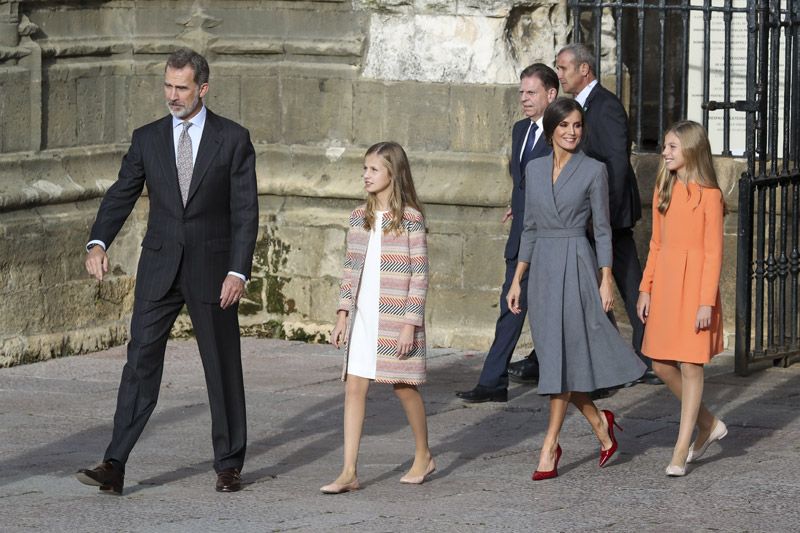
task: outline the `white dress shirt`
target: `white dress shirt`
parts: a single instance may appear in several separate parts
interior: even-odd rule
[[[598,81],[596,79],[591,82],[581,91],[575,96],[575,100],[582,106],[580,107],[585,107],[585,102],[593,88],[597,85]]]
[[[531,120],[522,143],[519,155],[519,160],[521,163],[528,137],[529,137],[533,123],[535,122],[538,126],[536,131],[534,141],[532,146],[535,147],[539,140],[543,132],[543,116],[535,121]]]

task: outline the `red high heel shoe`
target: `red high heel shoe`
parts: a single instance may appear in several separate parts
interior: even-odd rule
[[[537,481],[554,478],[558,476],[557,468],[560,458],[562,454],[562,450],[559,443],[559,445],[557,445],[555,462],[553,470],[547,471],[534,471],[532,475],[532,480]]]
[[[618,444],[614,434],[614,425],[621,431],[623,431],[622,427],[616,422],[613,412],[606,410],[601,410],[602,414],[606,417],[609,437],[612,442],[612,444],[610,448],[606,450],[601,450],[600,455],[599,466],[604,467],[615,453],[618,449]]]

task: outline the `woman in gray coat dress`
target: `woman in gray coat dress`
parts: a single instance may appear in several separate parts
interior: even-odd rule
[[[603,467],[618,449],[614,434],[615,416],[610,410],[599,411],[590,398],[590,391],[616,386],[639,378],[646,368],[606,315],[613,305],[611,236],[607,174],[603,164],[585,155],[578,149],[583,129],[583,109],[574,99],[559,98],[546,109],[543,119],[544,134],[553,147],[552,155],[531,161],[526,168],[526,201],[524,229],[520,245],[518,266],[507,299],[511,312],[521,312],[519,280],[530,265],[528,288],[528,306],[532,333],[540,364],[539,394],[550,394],[550,418],[534,481],[556,477],[560,454],[559,435],[568,404],[573,403],[589,421],[601,445],[599,466]],[[587,224],[591,220],[594,238],[594,250],[587,236]]]

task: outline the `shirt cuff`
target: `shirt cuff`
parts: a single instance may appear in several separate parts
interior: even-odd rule
[[[247,280],[246,276],[243,275],[239,273],[233,271],[229,271],[228,274],[228,275],[232,275],[239,278],[243,281],[246,282]]]
[[[86,245],[86,249],[88,253],[89,249],[89,245],[96,244],[102,247],[105,252],[107,248],[104,242],[100,240],[90,240]]]

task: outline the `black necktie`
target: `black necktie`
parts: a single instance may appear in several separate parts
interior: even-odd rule
[[[538,126],[536,122],[532,122],[527,137],[520,162],[520,172],[521,180],[520,184],[521,188],[524,188],[525,176],[525,169],[527,165],[533,158],[533,150],[535,142],[536,132],[538,130]]]

